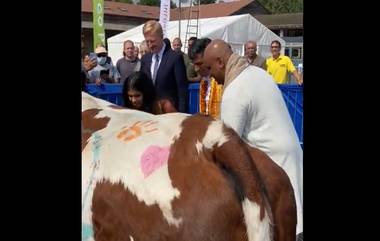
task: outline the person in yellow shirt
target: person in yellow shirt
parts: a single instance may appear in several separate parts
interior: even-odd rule
[[[220,119],[220,107],[221,101],[223,84],[218,84],[214,77],[210,77],[210,69],[205,67],[203,64],[203,53],[208,44],[212,41],[210,40],[212,39],[204,38],[195,40],[193,44],[189,50],[189,57],[192,61],[194,66],[195,71],[201,76],[199,91],[199,112],[204,115],[210,116],[216,119]]]
[[[280,54],[281,47],[281,43],[279,41],[275,40],[271,42],[271,48],[272,56],[266,60],[267,71],[274,79],[277,84],[286,84],[289,82],[288,77],[288,73],[292,73],[298,84],[302,85],[303,81],[303,80],[297,71],[292,62],[290,58],[286,56]]]

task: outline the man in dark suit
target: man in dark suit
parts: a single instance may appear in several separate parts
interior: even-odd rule
[[[166,43],[163,38],[163,33],[161,25],[156,20],[151,20],[146,22],[143,28],[143,34],[147,44],[151,52],[143,56],[141,60],[141,71],[145,72],[152,80],[155,86],[156,92],[159,99],[165,99],[170,100],[176,109],[180,112],[187,112],[188,94],[188,82],[186,74],[186,69],[183,58],[181,54],[172,50],[170,45]]]

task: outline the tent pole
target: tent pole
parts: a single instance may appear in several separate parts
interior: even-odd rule
[[[179,25],[178,30],[179,28],[178,36],[181,40],[181,0],[179,0],[179,18],[178,22],[179,20]]]

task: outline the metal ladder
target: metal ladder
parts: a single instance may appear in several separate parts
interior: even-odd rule
[[[187,53],[188,43],[188,39],[193,36],[198,38],[199,23],[200,9],[200,0],[190,0],[191,2],[189,10],[188,20],[186,30],[185,40],[185,44],[184,48],[186,54]]]

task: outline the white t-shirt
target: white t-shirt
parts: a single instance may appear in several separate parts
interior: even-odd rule
[[[298,222],[297,227],[297,234],[303,231],[303,221],[302,217],[303,203],[303,152],[300,146],[299,140],[282,96],[281,92],[271,76],[264,70],[255,66],[250,66],[241,72],[224,91],[221,103],[221,118],[226,124],[232,128],[249,144],[265,152],[274,161],[283,168],[288,175],[292,184],[296,198]]]

